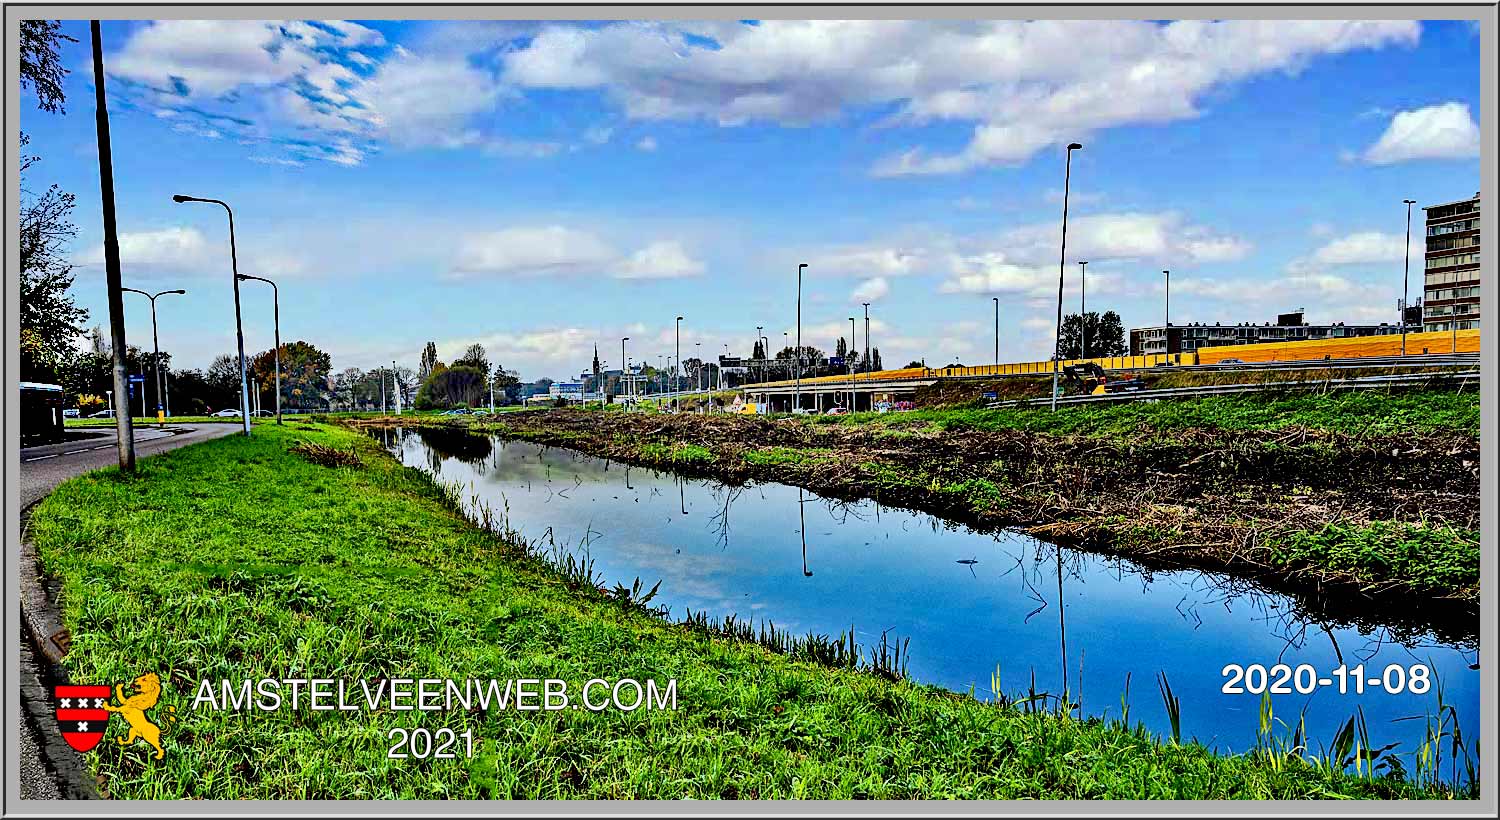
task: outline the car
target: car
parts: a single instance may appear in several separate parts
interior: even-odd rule
[[[459,408],[445,411],[439,415],[449,416],[458,415],[465,415],[470,413],[467,409]]]
[[[1170,367],[1174,365],[1170,362],[1163,361],[1165,362],[1159,362],[1152,366],[1156,367]]]
[[[1218,364],[1244,364],[1243,360],[1236,358],[1227,358],[1219,360]]]
[[[850,412],[847,408],[840,406],[834,406],[825,411],[823,415],[844,415]]]
[[[490,411],[481,407],[470,412],[471,415],[490,415]]]
[[[63,410],[63,418],[79,418],[82,412],[77,408],[67,408]]]
[[[212,417],[219,417],[224,418],[241,416],[241,411],[239,410],[230,408],[221,410],[209,415]]]
[[[88,418],[115,418],[115,411],[111,409],[101,410],[89,415]]]
[[[807,415],[817,414],[815,410],[811,408],[795,408],[792,410],[792,414]]]
[[[272,411],[262,410],[256,410],[251,412],[251,415],[255,417],[270,417],[275,415]]]

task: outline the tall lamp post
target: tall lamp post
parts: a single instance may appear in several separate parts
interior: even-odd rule
[[[1087,261],[1080,261],[1080,268],[1081,293],[1080,310],[1080,359],[1087,359],[1086,338],[1086,269]]]
[[[167,290],[153,294],[133,288],[121,287],[121,291],[134,292],[145,296],[150,300],[153,331],[153,379],[156,385],[156,402],[158,425],[161,426],[164,422],[163,400],[164,390],[161,370],[155,302],[157,297],[168,294],[185,294],[186,290],[180,289]]]
[[[626,396],[626,401],[622,401],[622,407],[628,410],[628,364],[626,356],[626,348],[625,344],[631,337],[622,337],[621,342],[621,360],[622,364],[621,385],[621,391],[622,395]]]
[[[1170,270],[1163,270],[1165,281],[1164,308],[1164,355],[1170,355]]]
[[[857,408],[857,398],[855,390],[854,369],[852,358],[846,362],[849,368],[850,384],[849,411],[854,412]],[[849,345],[847,349],[847,353],[852,353],[854,348],[856,328],[856,321],[855,317],[848,317],[851,324],[851,333]]]
[[[672,405],[674,413],[678,412],[679,404],[677,393],[680,389],[680,381],[678,378],[678,371],[681,367],[680,336],[680,324],[683,319],[683,316],[677,316],[675,325],[676,329],[676,339],[675,343],[676,349],[676,363],[672,370],[673,400]]]
[[[798,265],[797,284],[796,315],[796,325],[797,337],[794,357],[796,362],[794,394],[794,415],[800,408],[800,378],[802,367],[801,320],[801,294],[802,272],[808,266],[807,262]]]
[[[769,357],[768,356],[765,347],[763,332],[763,326],[757,326],[756,329],[757,330],[756,341],[762,343],[761,351],[762,353],[761,359],[763,360]],[[761,366],[761,379],[765,379],[765,374],[764,365]]]
[[[236,274],[236,278],[242,280],[255,280],[271,285],[273,292],[273,317],[274,339],[275,348],[273,352],[276,397],[275,402],[276,424],[282,425],[280,369],[279,364],[280,341],[279,332],[279,297],[276,284],[270,280],[265,278],[251,275],[240,275]]]
[[[1078,143],[1070,143],[1066,148],[1065,171],[1065,180],[1059,270],[1059,276],[1055,334],[1053,362],[1053,373],[1051,397],[1051,410],[1055,412],[1057,404],[1058,381],[1059,375],[1063,286],[1066,251],[1066,232],[1070,178],[1071,155],[1074,150],[1081,149],[1082,145]]]
[[[999,356],[998,352],[999,346],[999,302],[998,297],[991,297],[994,304],[994,363],[998,374]]]
[[[1406,356],[1406,342],[1407,328],[1406,313],[1409,296],[1409,269],[1411,210],[1415,200],[1405,199],[1403,203],[1407,205],[1406,224],[1406,235],[1405,264],[1403,278],[1403,296],[1400,313],[1400,322],[1402,338],[1401,349],[1401,356]],[[1456,333],[1456,312],[1451,319]],[[1456,353],[1456,343],[1454,347]]]
[[[870,321],[869,312],[870,303],[866,302],[862,304],[864,311],[865,339],[863,364],[866,372],[873,372],[873,365],[870,360],[869,325]]]
[[[237,258],[232,209],[222,200],[195,197],[178,194],[171,197],[175,203],[198,202],[217,204],[224,208],[228,216],[233,288],[235,308],[236,331],[240,376],[240,386],[243,435],[250,436],[250,412],[246,358],[245,359],[239,283],[240,279],[237,270]]]

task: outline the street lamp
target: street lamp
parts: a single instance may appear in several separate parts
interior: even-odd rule
[[[1057,401],[1060,355],[1063,286],[1066,251],[1066,230],[1070,181],[1071,154],[1073,150],[1081,149],[1082,145],[1078,143],[1070,143],[1066,150],[1064,195],[1059,270],[1059,279],[1054,346],[1051,410],[1055,412]]]
[[[1170,355],[1170,270],[1163,270],[1165,278],[1164,325],[1164,344],[1163,355]]]
[[[846,362],[848,366],[850,378],[850,403],[849,408],[852,413],[857,408],[857,400],[855,390],[853,360]],[[848,318],[851,323],[851,334],[849,346],[846,350],[846,355],[853,352],[854,342],[856,330],[856,320],[853,316]]]
[[[678,371],[681,367],[680,342],[680,324],[683,319],[683,316],[677,316],[675,325],[676,329],[676,364],[672,370],[673,399],[672,404],[674,414],[678,412],[679,404],[677,393],[680,389],[680,381],[678,377]]]
[[[178,194],[171,197],[175,203],[198,202],[217,204],[224,208],[228,215],[233,287],[235,307],[236,332],[240,374],[240,386],[243,435],[250,435],[249,399],[240,302],[239,277],[237,270],[237,257],[232,209],[222,200],[195,197]]]
[[[621,348],[622,352],[621,357],[622,367],[621,382],[622,394],[626,395],[626,400],[622,402],[622,407],[629,410],[628,389],[628,385],[626,381],[628,374],[628,362],[625,351],[626,351],[625,342],[629,341],[629,337],[622,337],[621,342]]]
[[[1086,346],[1086,269],[1087,261],[1080,261],[1080,268],[1081,291],[1080,312],[1080,359],[1087,359]]]
[[[801,314],[801,294],[802,272],[808,266],[807,262],[798,265],[797,286],[796,321],[797,340],[795,354],[796,364],[794,394],[794,413],[800,409],[800,378],[802,367],[801,357],[802,359],[801,328],[800,322]]]
[[[279,297],[276,284],[270,280],[259,276],[235,274],[238,280],[252,280],[259,281],[269,284],[273,289],[273,320],[275,349],[273,353],[275,376],[276,397],[275,401],[276,425],[282,425],[281,400],[281,390],[279,360],[280,345],[279,328]]]
[[[763,326],[756,326],[757,333],[756,338],[756,342],[763,342],[764,338],[762,333],[763,329]],[[768,352],[765,348],[765,343],[763,343],[761,360],[768,358]],[[765,379],[765,369],[763,364],[761,367],[761,379]],[[752,354],[752,360],[755,358]]]
[[[870,302],[862,303],[864,310],[865,338],[864,355],[864,369],[868,372],[873,371],[873,365],[870,360],[869,327],[870,322],[869,311]]]
[[[998,350],[999,346],[999,302],[998,297],[991,297],[994,304],[994,363],[998,374],[999,358]]]
[[[1401,354],[1404,358],[1406,354],[1406,342],[1407,328],[1406,313],[1409,295],[1409,270],[1411,209],[1415,201],[1407,199],[1402,201],[1407,205],[1406,227],[1405,265],[1403,279],[1403,299],[1401,305],[1400,323],[1402,337]],[[1453,316],[1453,325],[1456,330],[1456,312]]]
[[[134,292],[145,296],[150,300],[153,330],[153,378],[156,384],[157,412],[159,427],[164,423],[163,404],[163,386],[160,362],[155,301],[160,295],[173,294],[183,295],[187,292],[182,289],[165,290],[154,294],[133,288],[121,287],[121,291]]]

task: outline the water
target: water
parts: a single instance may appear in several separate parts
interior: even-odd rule
[[[1294,599],[1205,571],[1145,571],[1128,562],[1067,550],[1015,533],[982,533],[926,515],[865,502],[841,503],[786,485],[758,484],[738,489],[614,463],[557,448],[438,430],[378,432],[406,463],[463,485],[529,539],[549,534],[556,543],[586,549],[605,585],[661,582],[657,603],[679,619],[688,611],[772,620],[778,628],[835,635],[853,628],[863,648],[879,642],[882,633],[910,639],[908,677],[988,699],[997,665],[1002,693],[1025,694],[1034,673],[1037,690],[1081,696],[1084,714],[1118,717],[1128,675],[1131,715],[1161,734],[1171,728],[1156,682],[1162,672],[1181,701],[1182,733],[1225,751],[1243,751],[1255,745],[1260,696],[1223,694],[1225,664],[1310,664],[1325,679],[1343,662],[1378,678],[1389,664],[1428,664],[1443,682],[1445,701],[1456,706],[1466,738],[1477,737],[1480,683],[1476,640],[1437,638],[1428,630],[1371,623],[1326,623],[1307,615]],[[1394,720],[1436,710],[1436,693],[1397,695],[1367,687],[1364,694],[1340,694],[1335,684],[1312,694],[1273,695],[1274,714],[1294,726],[1304,707],[1312,752],[1327,744],[1358,706],[1363,708],[1375,745],[1397,742],[1408,766],[1422,740],[1423,722]]]

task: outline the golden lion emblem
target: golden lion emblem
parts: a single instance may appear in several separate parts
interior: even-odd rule
[[[128,746],[138,738],[144,740],[155,749],[155,758],[160,759],[165,755],[160,742],[160,728],[145,716],[146,711],[156,706],[161,694],[160,678],[154,673],[147,673],[136,678],[132,683],[137,693],[127,698],[123,684],[117,684],[115,694],[119,702],[118,706],[106,703],[103,707],[104,711],[120,713],[131,729],[125,738],[116,738],[120,746]]]

